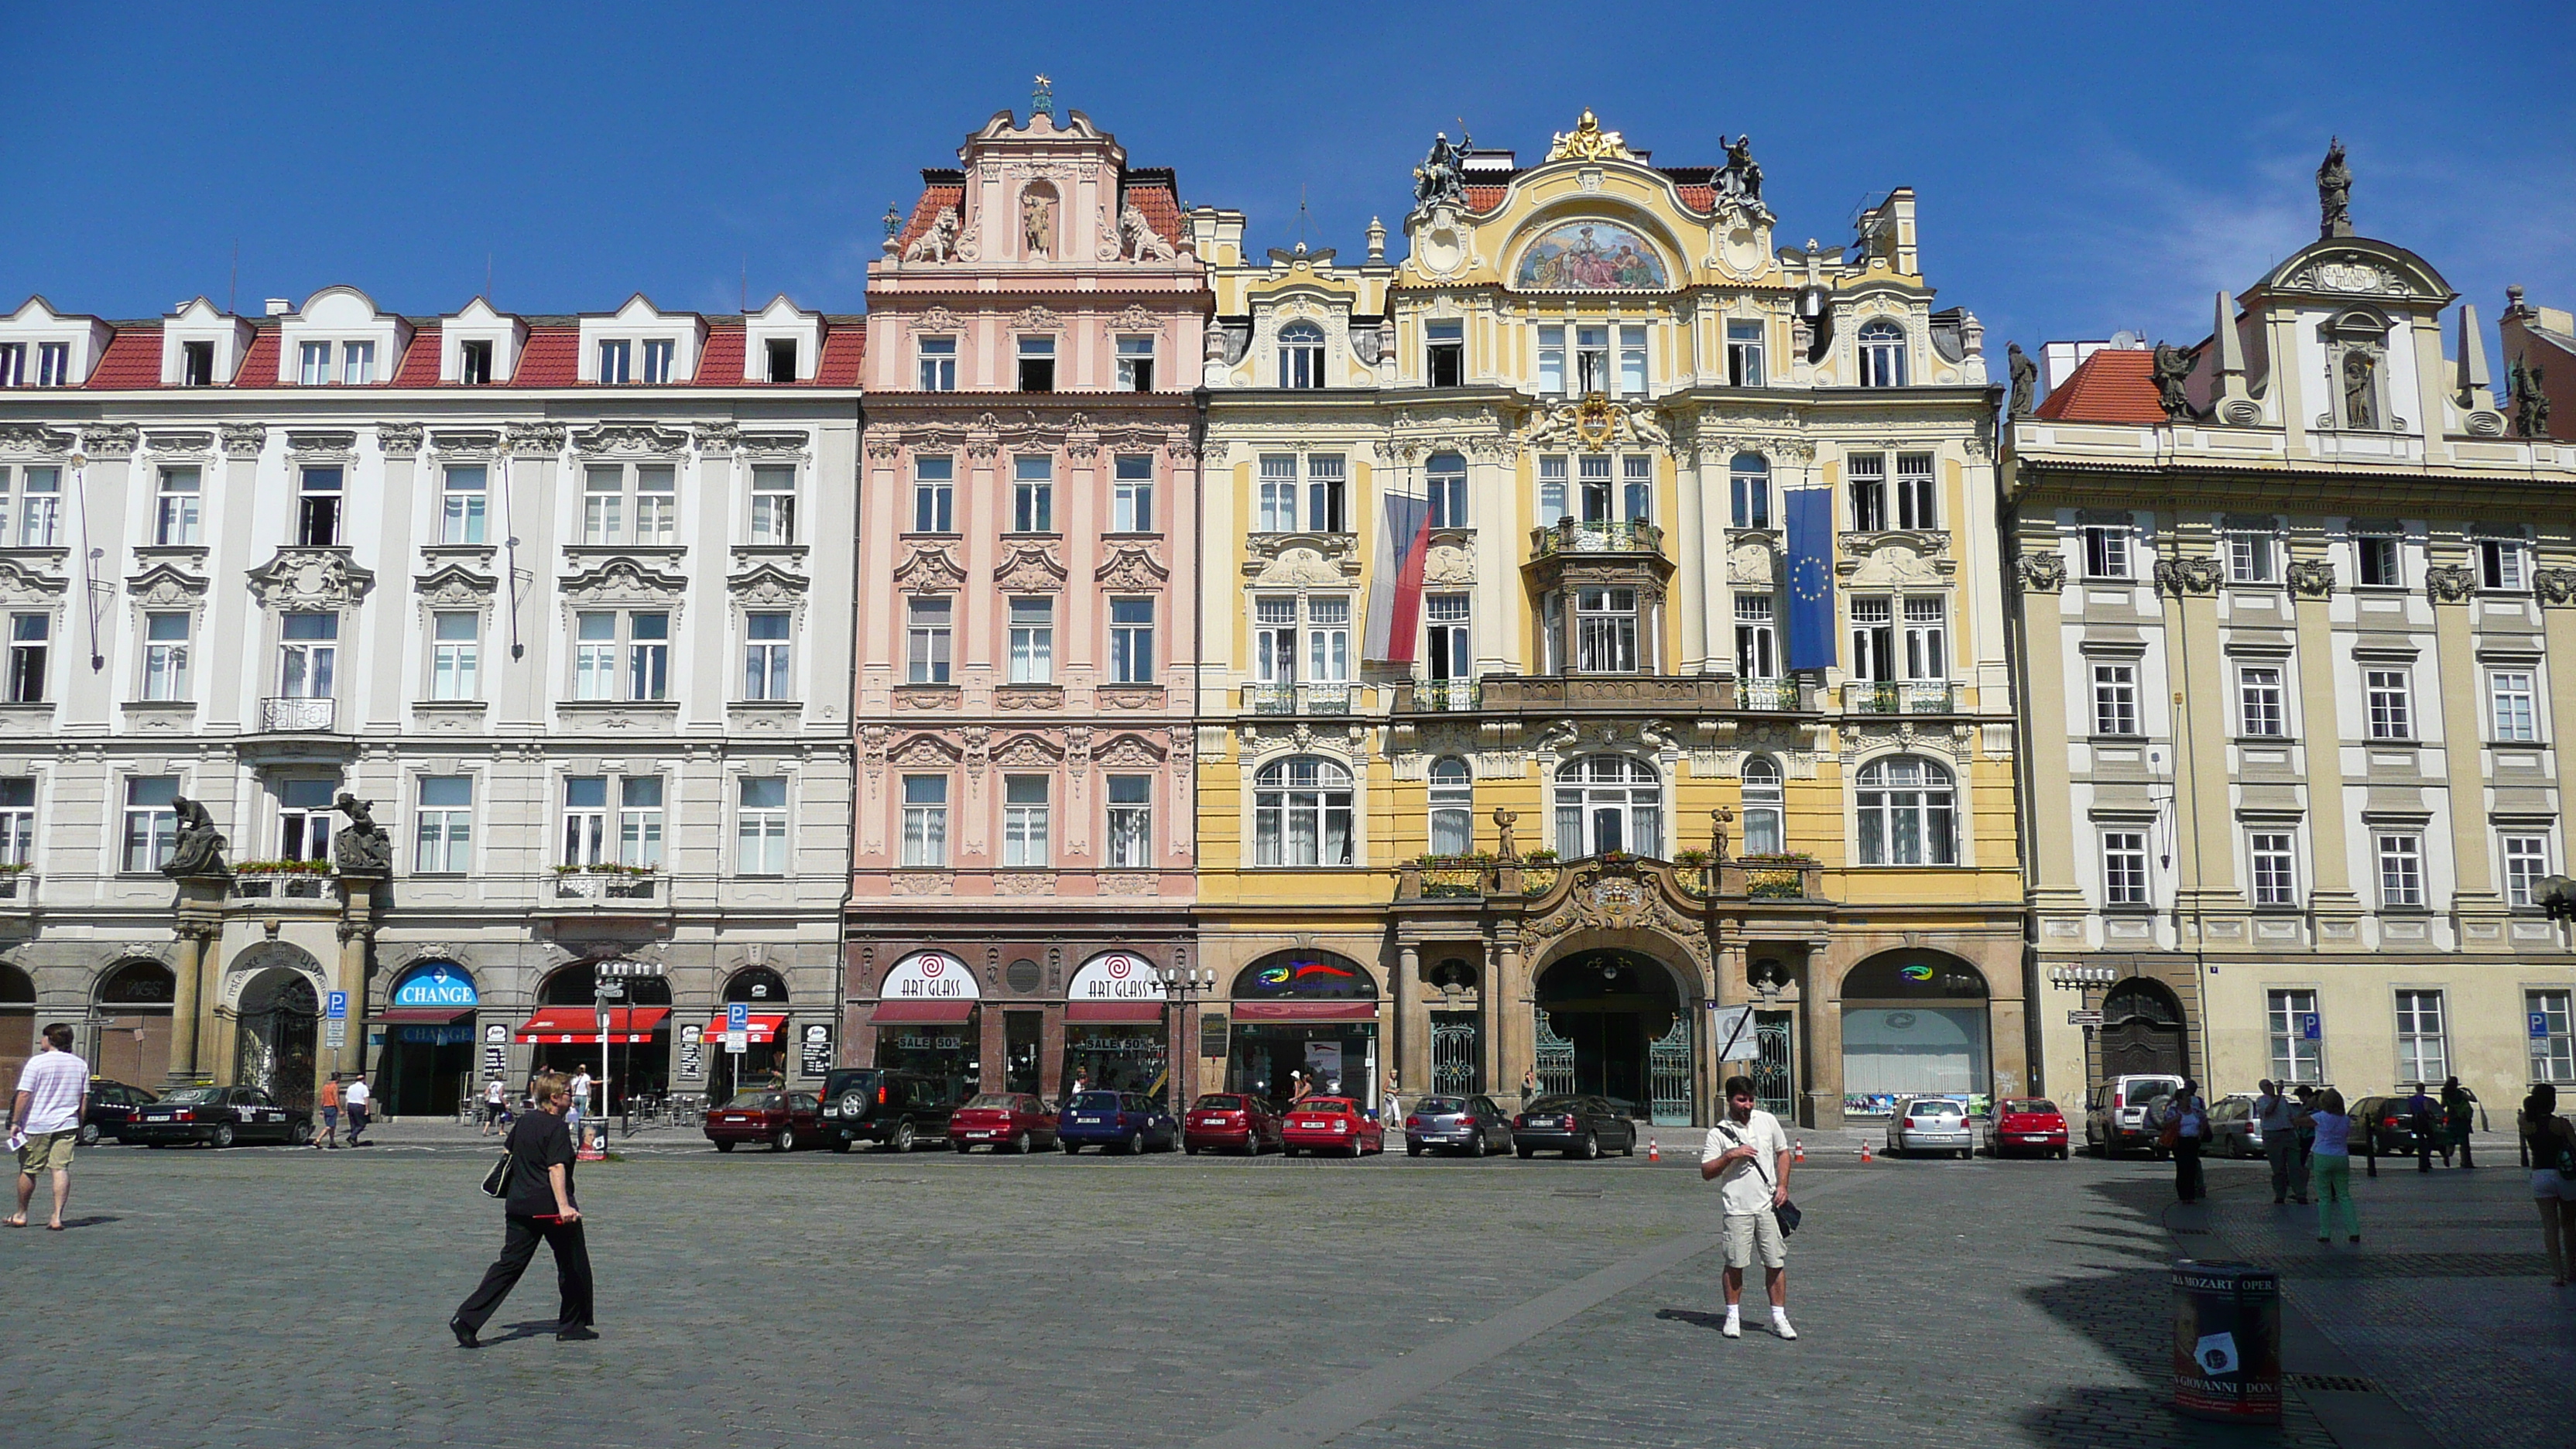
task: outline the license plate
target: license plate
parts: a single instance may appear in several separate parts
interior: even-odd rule
[[[1098,1117],[1078,1117],[1072,1119],[1076,1125],[1100,1125],[1105,1119]]]
[[[968,1131],[965,1135],[975,1138],[987,1138],[1002,1135],[998,1129],[977,1129]]]
[[[168,1122],[174,1120],[167,1114],[149,1114],[143,1120],[150,1122]]]
[[[1321,1121],[1301,1121],[1295,1124],[1300,1130],[1329,1130],[1329,1123]]]

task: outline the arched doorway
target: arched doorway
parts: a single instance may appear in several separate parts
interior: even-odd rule
[[[255,967],[236,998],[233,1083],[262,1089],[285,1106],[310,1109],[314,1093],[321,1000],[311,974],[297,966],[271,964]]]
[[[1233,983],[1227,1081],[1230,1090],[1256,1094],[1283,1105],[1294,1099],[1301,1082],[1316,1083],[1314,1090],[1355,1098],[1364,1110],[1376,1107],[1379,1093],[1379,987],[1372,972],[1360,963],[1328,951],[1290,950],[1264,955],[1239,971]]]
[[[93,1068],[100,1076],[156,1091],[167,1078],[176,980],[172,970],[155,960],[129,960],[113,967],[99,979],[94,995],[96,1032]]]
[[[630,1095],[662,1096],[668,1089],[671,992],[668,980],[659,976],[614,977],[607,1041],[600,1039],[597,1008],[601,1004],[599,962],[575,962],[555,970],[539,984],[540,1016],[545,1025],[564,1024],[569,1030],[522,1033],[521,1040],[535,1039],[534,1069],[559,1072],[570,1078],[586,1068],[597,1082],[592,1108],[615,1113]],[[579,1020],[563,1014],[564,1008],[584,1009]]]
[[[473,1019],[480,1002],[475,977],[464,965],[443,958],[416,962],[402,971],[389,990],[383,1015],[383,1044],[370,1081],[381,1110],[397,1117],[449,1113],[472,1094],[476,1030]]]
[[[1597,1094],[1626,1103],[1630,1114],[1663,1125],[1688,1125],[1693,1116],[1691,1023],[1672,973],[1652,957],[1626,950],[1597,949],[1566,956],[1544,969],[1536,980],[1536,1071],[1542,1092]]]
[[[719,997],[723,1003],[744,1003],[751,1011],[745,1051],[739,1054],[724,1050],[721,1032],[725,1013],[718,1011],[708,1030],[713,1059],[708,1068],[710,1103],[728,1100],[739,1083],[761,1084],[775,1078],[780,1084],[786,1082],[789,1047],[781,1019],[788,1006],[788,990],[782,974],[765,966],[750,966],[736,972],[726,982]]]
[[[16,966],[0,961],[0,1081],[14,1083],[25,1060],[34,1054],[35,1012],[35,989],[31,976]]]
[[[2152,1074],[2186,1076],[2189,1072],[2188,1038],[2181,1004],[2171,989],[2159,981],[2134,976],[2113,987],[2105,996],[2099,1037],[2102,1079],[2107,1081],[2118,1076]]]
[[[1988,987],[1983,975],[1966,961],[1936,950],[1901,950],[1877,955],[1853,967],[1841,984],[1844,1111],[1847,1116],[1887,1116],[1899,1100],[1913,1095],[1954,1096],[1976,1114],[1991,1109],[1992,1073]]]

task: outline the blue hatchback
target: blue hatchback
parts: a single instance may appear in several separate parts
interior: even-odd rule
[[[1178,1122],[1157,1100],[1135,1093],[1094,1090],[1075,1094],[1065,1106],[1059,1118],[1059,1144],[1070,1155],[1086,1145],[1097,1145],[1114,1152],[1137,1153],[1149,1150],[1171,1151],[1178,1145]]]

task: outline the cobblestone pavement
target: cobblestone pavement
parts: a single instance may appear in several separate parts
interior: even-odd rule
[[[2369,1252],[2404,1253],[2405,1277],[2300,1275],[2309,1251],[2266,1237],[2259,1165],[2212,1164],[2218,1201],[2198,1219],[2169,1212],[2164,1169],[2146,1162],[1883,1162],[1869,1167],[1816,1133],[1794,1186],[1810,1222],[1793,1244],[1792,1308],[1802,1339],[1722,1338],[1713,1198],[1677,1144],[1665,1162],[1233,1159],[713,1153],[676,1130],[619,1143],[620,1160],[580,1169],[600,1289],[600,1342],[553,1341],[551,1277],[542,1258],[469,1354],[441,1326],[499,1242],[497,1209],[475,1192],[489,1144],[422,1122],[363,1152],[90,1150],[79,1157],[74,1233],[0,1232],[0,1261],[22,1307],[0,1352],[6,1442],[75,1446],[450,1444],[470,1446],[1141,1445],[2326,1445],[2337,1441],[2301,1397],[2281,1430],[2212,1430],[2164,1409],[2171,1257],[2271,1253],[2360,1370],[2387,1384],[2382,1421],[2419,1420],[2450,1444],[2542,1443],[2491,1390],[2507,1340],[2565,1345],[2570,1306],[2537,1277],[2471,1279],[2466,1264],[2537,1259],[2512,1169],[2360,1184]],[[2510,1383],[2566,1382],[2564,1357],[2515,1366]],[[2292,1370],[2353,1374],[2331,1346],[2309,1364],[2293,1342]],[[2383,1367],[2401,1339],[2422,1369],[2400,1387]],[[2455,1225],[2382,1241],[2408,1210]]]

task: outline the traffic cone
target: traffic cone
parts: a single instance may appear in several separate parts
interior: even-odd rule
[[[1649,1146],[1649,1164],[1661,1162],[1659,1145],[1656,1139],[1650,1137]]]
[[[1805,1162],[1806,1158],[1803,1146],[1803,1140],[1801,1139],[1794,1143],[1793,1164]]]
[[[1864,1166],[1870,1164],[1873,1160],[1869,1145],[1864,1141],[1861,1146],[1861,1161]]]

